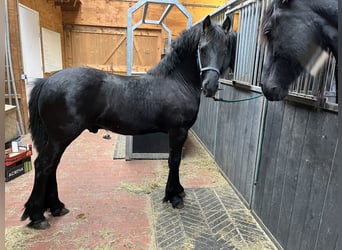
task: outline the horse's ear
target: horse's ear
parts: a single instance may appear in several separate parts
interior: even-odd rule
[[[211,27],[211,19],[209,15],[204,19],[203,24],[203,31],[206,32],[209,27],[210,25]]]
[[[222,27],[226,33],[228,33],[231,26],[231,21],[229,17],[230,16],[227,16],[222,25]]]

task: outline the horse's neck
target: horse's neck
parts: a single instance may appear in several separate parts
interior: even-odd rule
[[[176,77],[180,79],[183,84],[185,84],[189,85],[195,90],[200,90],[201,88],[201,83],[200,72],[197,61],[197,56],[194,54],[196,53],[192,53],[187,56],[185,56],[183,60],[180,61],[176,68],[174,72]]]
[[[333,54],[337,59],[338,55],[338,12],[337,1],[331,0],[326,2],[320,1],[313,1],[311,7],[314,12],[320,17],[316,20],[315,24],[318,30],[319,36],[321,37],[323,49],[329,48]]]
[[[319,0],[321,1],[312,1],[311,3],[311,7],[313,11],[319,15],[331,25],[337,29],[338,25],[338,5],[337,0],[327,0],[323,1]]]

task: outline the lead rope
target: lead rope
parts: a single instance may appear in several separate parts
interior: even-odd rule
[[[239,99],[233,100],[228,100],[226,99],[213,97],[214,102],[215,101],[218,101],[228,103],[233,103],[246,101],[254,99],[256,99],[263,96],[263,94],[260,94],[258,95],[246,98]]]

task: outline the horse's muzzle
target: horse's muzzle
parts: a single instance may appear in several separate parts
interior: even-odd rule
[[[288,94],[288,89],[285,89],[279,86],[273,85],[269,86],[263,85],[265,84],[260,84],[263,93],[267,100],[272,101],[279,101],[284,99]]]
[[[202,90],[205,97],[213,97],[215,96],[218,89],[218,84],[212,84],[210,85],[207,82],[203,83],[203,85]]]

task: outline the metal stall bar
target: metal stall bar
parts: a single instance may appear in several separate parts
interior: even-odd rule
[[[172,38],[172,32],[164,22],[165,19],[175,5],[184,15],[187,19],[187,28],[190,28],[192,24],[192,17],[190,13],[180,4],[178,0],[139,0],[135,5],[128,9],[127,18],[127,57],[126,61],[127,69],[127,75],[138,74],[145,74],[145,72],[137,72],[133,71],[133,41],[134,39],[133,34],[134,30],[135,30],[143,24],[160,25],[163,30],[168,34],[168,50],[170,50]],[[167,158],[169,154],[161,151],[155,152],[147,152],[145,151],[141,152],[136,149],[133,150],[133,145],[137,145],[142,139],[142,137],[136,136],[126,136],[126,160],[134,159],[148,159]],[[147,14],[149,7],[151,3],[159,4],[163,4],[167,5],[164,11],[158,20],[147,20]],[[162,142],[163,146],[165,143],[165,134],[161,135],[157,133],[158,134],[143,135],[145,136],[143,140],[146,140],[155,145],[157,141]],[[143,6],[142,18],[133,25],[133,14]]]
[[[240,2],[235,6],[227,6],[228,10],[226,12],[226,16],[236,11],[240,11],[239,19],[239,23],[237,45],[237,56],[236,60],[235,69],[234,79],[252,84],[254,83],[253,79],[255,71],[253,70],[255,65],[258,36],[257,28],[259,23],[260,15],[260,1],[254,0],[250,0],[248,1]]]
[[[236,79],[240,79],[240,66],[241,62],[240,58],[242,57],[238,56],[241,54],[241,46],[237,46],[239,43],[240,45],[241,35],[237,35],[237,42],[236,47],[237,45],[236,52],[236,56],[234,68],[235,68],[234,77]],[[240,31],[242,26],[242,12],[240,12],[238,22],[238,31]],[[228,13],[225,14],[229,14],[229,11]]]
[[[8,11],[8,7],[7,0],[5,0],[5,47],[5,59],[7,76],[8,86],[9,100],[11,100],[13,96],[14,96],[17,113],[19,121],[18,122],[18,129],[20,134],[24,134],[25,131],[24,126],[20,105],[16,88],[15,78],[14,77],[12,61],[11,52],[10,37],[9,24]],[[13,94],[12,95],[11,89],[13,90]]]
[[[257,48],[256,55],[254,72],[253,81],[252,85],[259,86],[259,80],[261,76],[262,65],[265,51],[261,44],[261,36],[262,36],[261,32],[258,31],[258,27],[257,25],[256,30],[258,39],[257,42]],[[267,7],[268,2],[266,1],[261,1],[261,8],[259,5],[260,10],[258,20],[258,24],[259,26],[264,15],[265,10]]]
[[[257,47],[259,47],[258,44],[258,30],[260,18],[260,12],[261,10],[260,5],[260,1],[255,1],[257,2],[253,4],[253,8],[252,6],[254,12],[252,26],[252,35],[253,41],[251,51],[252,51],[251,55],[250,66],[250,74],[249,78],[250,82],[252,85],[256,85],[254,80],[253,82],[253,80],[256,73],[255,66],[257,62]]]
[[[158,22],[160,23],[158,24],[162,24],[164,20],[168,14],[171,10],[173,6],[174,5],[169,4],[162,15]]]
[[[168,34],[168,49],[170,49],[172,36],[171,31],[164,22],[163,22],[170,11],[175,6],[184,14],[187,19],[187,28],[190,28],[192,24],[192,16],[178,0],[139,0],[135,5],[128,9],[127,18],[127,62],[126,60],[127,70],[126,68],[127,75],[138,74],[143,74],[146,72],[133,72],[133,34],[134,30],[138,28],[140,25],[145,24],[160,25]],[[166,4],[168,5],[159,20],[146,20],[147,13],[148,9],[148,5],[151,3],[162,4]],[[143,18],[134,25],[133,24],[133,14],[143,6],[144,6],[142,17]]]

